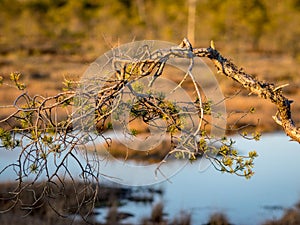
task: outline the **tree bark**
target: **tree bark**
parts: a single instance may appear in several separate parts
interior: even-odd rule
[[[230,78],[239,83],[251,93],[253,93],[264,99],[267,99],[277,107],[277,113],[273,118],[276,123],[281,126],[287,135],[291,137],[291,139],[300,143],[300,129],[296,127],[296,126],[292,118],[291,107],[292,100],[287,99],[283,94],[282,89],[285,86],[274,87],[276,85],[265,82],[260,81],[256,79],[251,75],[246,73],[243,69],[238,67],[232,62],[221,55],[215,48],[212,41],[210,48],[194,48],[193,53],[195,57],[205,57],[209,58],[213,62],[219,73],[224,75]]]

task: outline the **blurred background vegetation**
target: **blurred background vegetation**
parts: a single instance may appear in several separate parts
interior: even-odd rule
[[[4,54],[13,51],[22,51],[27,54],[60,53],[66,54],[91,53],[96,47],[98,51],[104,48],[109,48],[105,44],[125,43],[132,40],[149,39],[165,40],[177,43],[187,34],[188,0],[112,0],[108,1],[100,0],[84,0],[80,1],[64,0],[0,0],[0,53]],[[208,40],[213,39],[217,42],[224,41],[231,44],[233,48],[246,48],[258,51],[265,51],[275,53],[287,52],[300,60],[300,44],[298,40],[300,33],[300,0],[294,0],[279,1],[275,0],[253,0],[243,1],[221,0],[198,0],[196,5],[197,9],[195,32],[196,39],[194,45],[201,46],[208,46]]]
[[[80,78],[91,62],[113,47],[136,40],[142,40],[146,39],[167,41],[179,44],[188,32],[188,26],[189,4],[196,1],[195,30],[195,40],[191,40],[194,47],[208,47],[211,39],[215,41],[217,49],[225,56],[233,59],[236,64],[244,68],[247,72],[277,85],[292,84],[284,89],[288,98],[295,100],[293,111],[300,110],[300,44],[299,40],[300,32],[300,0],[289,0],[283,1],[275,0],[177,0],[83,0],[79,1],[71,0],[0,0],[0,76],[8,79],[11,72],[18,71],[22,72],[24,81],[32,94],[54,95],[62,89],[63,76]],[[276,130],[272,117],[276,112],[273,106],[263,101],[257,101],[257,96],[250,96],[246,93],[226,102],[228,111],[246,111],[253,107],[257,108],[257,114],[245,121],[245,124],[257,124],[258,118],[264,118],[263,123],[259,123],[263,130]],[[221,76],[217,76],[225,96],[234,95],[241,86]],[[1,87],[0,92],[1,104],[10,104],[17,95]],[[300,121],[300,114],[295,114],[295,122]]]

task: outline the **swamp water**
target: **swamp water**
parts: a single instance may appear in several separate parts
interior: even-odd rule
[[[183,211],[191,214],[192,224],[200,224],[207,223],[209,217],[212,213],[219,212],[226,214],[230,222],[234,224],[243,224],[247,225],[259,224],[269,219],[275,219],[279,218],[284,214],[285,210],[292,207],[300,201],[300,146],[298,143],[289,141],[289,137],[282,133],[263,134],[260,142],[248,141],[239,137],[233,138],[236,142],[236,147],[241,152],[247,152],[252,150],[256,150],[259,156],[254,162],[254,168],[255,174],[250,180],[230,174],[223,174],[217,171],[211,166],[204,170],[199,170],[199,163],[188,164],[168,181],[163,182],[143,188],[137,187],[132,187],[132,193],[136,193],[136,196],[143,196],[152,200],[147,202],[126,200],[122,206],[118,207],[118,211],[126,212],[133,215],[122,222],[137,224],[145,217],[151,215],[151,211],[153,206],[158,203],[163,203],[165,216],[172,219],[177,216]],[[16,153],[0,149],[0,168],[16,159]],[[108,212],[108,208],[95,208],[96,217],[99,222],[104,220]],[[1,174],[0,181],[7,181],[11,176],[10,172]],[[149,193],[147,190],[162,190]],[[76,171],[75,167],[70,169]],[[107,184],[112,184],[108,180]]]

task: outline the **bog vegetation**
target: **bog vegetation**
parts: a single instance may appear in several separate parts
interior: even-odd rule
[[[99,37],[106,36],[110,41],[112,36],[115,41],[125,43],[135,39],[146,39],[165,40],[178,42],[178,37],[185,37],[188,11],[187,1],[183,0],[174,1],[168,0],[163,1],[153,0],[126,0],[98,1],[88,0],[80,1],[58,0],[53,1],[45,0],[1,0],[0,5],[0,24],[1,28],[0,41],[0,52],[4,53],[13,50],[22,50],[30,54],[53,53],[57,52],[75,54],[81,51],[91,51],[95,45],[99,47]],[[208,40],[212,39],[218,42],[235,43],[235,48],[239,49],[244,46],[253,49],[272,52],[287,52],[299,59],[300,45],[298,41],[300,30],[298,23],[300,19],[300,4],[298,0],[288,0],[283,3],[273,0],[232,1],[228,0],[198,0],[195,33],[197,46],[206,44]]]

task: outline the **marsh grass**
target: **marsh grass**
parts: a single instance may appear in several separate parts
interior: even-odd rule
[[[64,55],[41,55],[37,57],[30,56],[23,58],[13,57],[11,60],[6,57],[0,55],[0,61],[1,67],[0,76],[4,77],[4,82],[8,81],[10,72],[19,71],[23,74],[22,80],[27,86],[27,91],[32,95],[39,94],[45,96],[51,96],[57,94],[62,90],[64,77],[68,77],[76,80],[80,80],[80,78],[88,67],[88,62],[92,62],[95,58],[89,58]],[[261,53],[238,52],[230,55],[236,64],[244,68],[246,72],[255,75],[261,79],[269,81],[277,85],[290,84],[282,90],[286,93],[288,98],[294,100],[295,104],[292,104],[292,109],[295,113],[300,110],[300,104],[296,104],[300,101],[300,76],[297,76],[300,69],[300,64],[288,55],[280,54],[281,55],[272,54],[268,55]],[[256,126],[262,131],[274,131],[280,129],[274,122],[272,118],[276,109],[270,104],[256,96],[249,95],[244,91],[240,91],[244,88],[221,76],[215,75],[226,98],[227,115],[231,115],[227,118],[228,124],[232,124],[236,123],[237,127],[247,124],[252,124]],[[19,94],[16,89],[2,85],[0,89],[0,105],[11,105],[15,99]],[[247,113],[251,107],[256,108],[255,113],[249,115],[241,121],[236,122],[242,115],[237,112]],[[1,109],[0,118],[3,118],[12,112],[7,109]],[[300,114],[294,113],[294,119],[296,123],[300,122]],[[206,62],[214,73],[215,69],[210,62]],[[171,73],[172,79],[179,80],[178,76]],[[189,90],[188,83],[184,89]],[[39,74],[38,78],[35,74]],[[241,93],[236,96],[239,91]]]
[[[89,210],[89,206],[83,206],[79,211],[74,192],[74,188],[82,188],[83,183],[77,183],[74,187],[74,183],[66,183],[64,193],[54,198],[45,198],[37,204],[31,210],[23,206],[27,203],[32,203],[33,199],[33,195],[28,192],[21,197],[17,206],[4,213],[0,213],[0,217],[1,225],[16,225],[20,224],[41,225],[65,224],[82,225],[86,224],[103,225],[117,225],[115,224],[137,225],[135,224],[121,222],[126,218],[134,216],[135,212],[123,212],[119,208],[125,201],[134,201],[132,196],[136,194],[134,190],[129,188],[109,186],[102,185],[97,197],[95,204],[95,208],[107,207],[108,211],[105,217],[106,221],[103,223],[97,222],[97,213],[92,213],[83,220],[80,214]],[[193,215],[188,211],[182,211],[172,218],[166,213],[166,207],[162,202],[154,203],[147,198],[144,204],[154,204],[149,215],[141,219],[138,224],[145,225],[192,225],[192,219]],[[262,223],[262,225],[300,225],[300,202],[293,207],[287,209],[282,217],[276,220],[268,220]],[[9,199],[9,192],[14,191],[16,183],[0,183],[0,209],[4,210],[12,204],[13,199]],[[232,224],[224,212],[217,212],[210,215],[208,221],[202,225],[228,225]],[[41,188],[37,183],[31,190],[36,192],[37,195]],[[147,192],[151,193],[155,192],[161,194],[161,190],[155,190],[148,187]],[[54,212],[53,207],[57,210],[64,213],[64,217]],[[140,203],[142,198],[136,200]],[[23,207],[19,206],[22,202]],[[83,197],[79,195],[77,198]],[[52,207],[49,206],[51,202]]]
[[[103,186],[97,194],[95,202],[89,201],[93,196],[93,187],[83,194],[86,187],[86,184],[78,182],[79,183],[66,182],[63,186],[59,187],[56,185],[40,198],[43,187],[42,183],[37,183],[27,190],[29,191],[22,192],[18,198],[11,198],[10,192],[16,192],[16,183],[0,183],[0,210],[8,211],[4,213],[0,213],[1,224],[18,224],[18,220],[27,221],[23,224],[70,224],[72,221],[75,224],[86,224],[86,222],[91,222],[95,224],[93,211],[94,207],[112,207],[114,202],[119,201],[130,196],[131,190],[127,188],[116,188]],[[13,208],[12,206],[17,200],[17,204]],[[13,220],[9,219],[13,214]],[[55,190],[55,188],[59,188],[61,190]]]
[[[296,225],[300,224],[300,202],[299,202],[292,208],[286,210],[284,214],[280,219],[274,220],[269,220],[263,223],[263,225]]]
[[[228,219],[226,215],[220,212],[216,212],[218,213],[213,213],[210,217],[208,223],[204,225],[231,225],[231,224]]]

